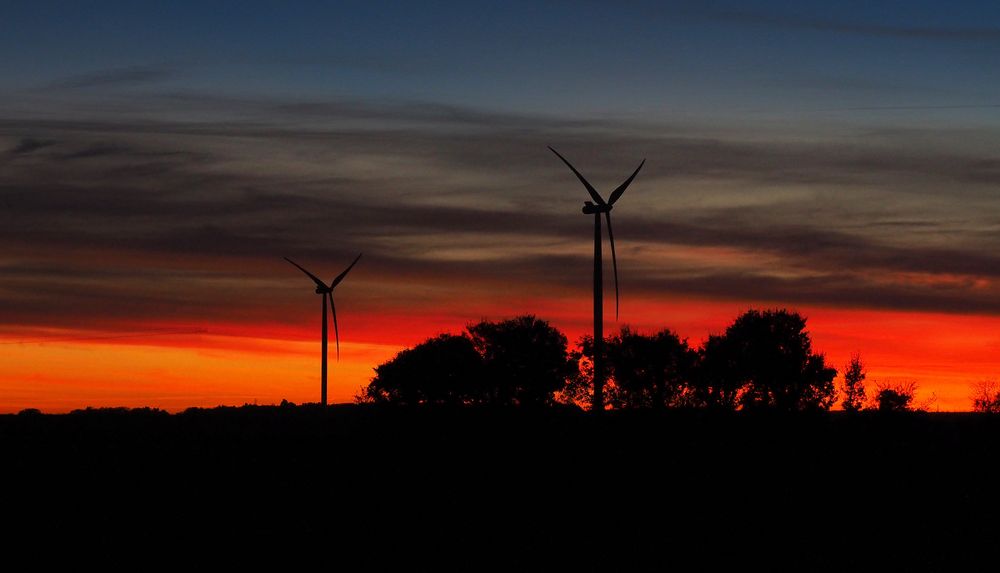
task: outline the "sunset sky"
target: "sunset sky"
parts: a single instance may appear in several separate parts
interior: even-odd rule
[[[55,413],[92,405],[183,407],[319,400],[319,300],[310,281],[281,258],[287,255],[329,281],[361,251],[365,255],[336,293],[343,358],[331,354],[331,401],[349,402],[377,365],[405,346],[481,319],[536,313],[578,340],[591,322],[592,219],[579,213],[587,193],[545,146],[558,148],[605,194],[646,158],[646,166],[614,210],[623,304],[618,325],[608,304],[607,331],[626,323],[645,331],[669,326],[696,345],[748,308],[790,308],[807,316],[814,344],[838,370],[859,351],[873,381],[917,381],[919,399],[936,398],[932,408],[967,410],[971,383],[1000,376],[1000,8],[997,2],[515,2],[366,2],[12,2],[0,17],[0,340],[0,413],[32,407]]]

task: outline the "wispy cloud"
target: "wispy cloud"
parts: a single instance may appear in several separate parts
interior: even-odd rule
[[[245,103],[244,121],[176,121],[154,117],[132,121],[102,117],[84,121],[0,120],[0,135],[24,151],[0,156],[0,196],[8,216],[0,230],[0,322],[12,325],[120,320],[134,328],[159,317],[189,323],[205,320],[280,322],[300,319],[285,299],[294,285],[281,256],[335,266],[364,250],[365,272],[357,275],[356,308],[446,312],[456,304],[456,280],[470,301],[509,296],[587,296],[589,221],[578,212],[586,193],[544,146],[559,145],[600,188],[617,185],[643,155],[650,161],[615,212],[624,290],[650,299],[667,293],[730,299],[957,312],[1000,313],[1000,263],[994,188],[1000,183],[1000,164],[989,151],[1000,134],[978,134],[983,147],[950,145],[957,133],[936,140],[904,130],[804,137],[598,121],[586,122],[401,102],[384,105],[349,102],[254,102]],[[215,104],[192,98],[199,110]]]
[[[740,10],[711,12],[711,16],[715,19],[743,24],[761,25],[779,28],[811,30],[827,32],[922,40],[974,41],[978,40],[1000,41],[1000,28],[987,26],[977,27],[911,26],[862,22],[857,22],[801,16],[793,14],[785,14]]]
[[[161,66],[132,66],[128,67],[100,70],[64,78],[46,84],[40,89],[81,89],[107,87],[126,87],[160,82],[170,79],[176,75],[176,71],[172,68]]]
[[[42,140],[30,138],[22,138],[18,144],[10,149],[9,153],[14,155],[27,154],[35,151],[55,144],[55,142],[50,140]]]

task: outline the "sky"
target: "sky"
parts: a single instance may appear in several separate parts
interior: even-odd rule
[[[283,260],[286,255],[329,281],[363,251],[363,259],[336,291],[342,357],[331,361],[330,399],[349,402],[378,365],[404,347],[476,321],[530,313],[551,321],[574,341],[587,332],[591,317],[592,221],[579,212],[587,193],[545,146],[554,145],[606,194],[646,158],[646,165],[614,210],[622,299],[619,322],[608,305],[606,331],[626,323],[644,331],[670,327],[696,345],[749,308],[787,308],[805,314],[815,347],[839,370],[858,351],[873,382],[917,381],[918,396],[942,411],[968,409],[970,385],[1000,374],[1000,60],[1000,5],[992,2],[375,2],[177,2],[155,6],[131,2],[6,2],[0,35],[0,413],[34,407],[57,413],[87,406],[154,406],[176,411],[191,406],[318,401],[320,302],[309,280]]]

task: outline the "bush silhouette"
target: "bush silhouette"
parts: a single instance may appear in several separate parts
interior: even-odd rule
[[[874,403],[874,408],[881,412],[896,412],[909,411],[913,410],[913,403],[917,386],[915,382],[886,383],[882,383],[876,384],[876,392],[873,399]]]

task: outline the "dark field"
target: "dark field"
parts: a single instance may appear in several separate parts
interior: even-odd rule
[[[1000,417],[967,414],[757,415],[692,411],[609,413],[599,418],[575,411],[453,410],[307,406],[226,408],[169,415],[154,411],[86,411],[67,415],[0,415],[7,554],[45,555],[46,548],[74,548],[79,559],[109,562],[125,548],[162,560],[203,552],[216,558],[254,559],[258,555],[319,558],[323,564],[362,563],[375,570],[399,562],[420,569],[641,569],[714,570],[758,566],[804,570],[954,570],[1000,560],[997,463]]]

